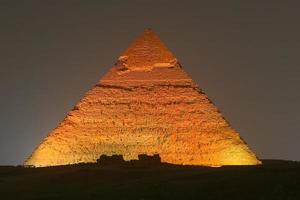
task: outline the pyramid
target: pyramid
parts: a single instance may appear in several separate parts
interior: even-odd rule
[[[125,160],[137,159],[139,154],[145,154],[150,155],[159,154],[163,162],[184,165],[200,165],[211,166],[234,165],[255,165],[261,163],[239,135],[224,118],[216,106],[209,100],[207,96],[198,86],[183,70],[177,59],[167,48],[153,31],[147,28],[119,58],[107,74],[90,90],[86,94],[64,119],[41,143],[23,164],[37,167],[74,164],[79,163],[95,162],[102,155],[112,155],[119,154],[123,155]]]

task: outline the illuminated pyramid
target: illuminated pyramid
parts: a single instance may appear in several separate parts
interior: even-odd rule
[[[116,63],[106,75],[91,89],[65,118],[42,142],[33,152],[31,156],[25,161],[25,165],[46,166],[63,165],[86,162],[95,162],[102,155],[122,154],[126,160],[137,159],[139,154],[159,154],[163,162],[176,164],[217,166],[226,165],[255,165],[261,163],[238,134],[223,117],[216,106],[211,102],[205,94],[182,69],[180,64],[174,56],[151,30],[146,30],[119,58]]]

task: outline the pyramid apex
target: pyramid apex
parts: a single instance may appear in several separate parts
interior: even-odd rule
[[[146,31],[153,32],[153,29],[149,27],[145,29],[145,33]]]
[[[149,28],[146,28],[142,34],[144,33],[148,33],[155,34],[156,35],[154,30],[152,28],[148,27]]]
[[[169,67],[173,66],[177,63],[177,59],[160,39],[157,35],[151,28],[146,28],[137,38],[121,55],[118,60],[122,62],[129,70],[146,71],[153,69],[155,67]]]
[[[141,37],[145,39],[150,39],[151,37],[155,37],[160,40],[158,36],[152,28],[146,28],[136,39],[136,40],[140,38]],[[162,42],[161,40],[160,42]]]

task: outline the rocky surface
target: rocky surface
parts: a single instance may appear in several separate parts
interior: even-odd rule
[[[187,165],[206,165],[210,166],[231,165],[251,165],[260,164],[260,162],[239,135],[223,117],[217,108],[183,70],[177,60],[151,30],[146,30],[120,57],[112,68],[85,96],[56,128],[47,136],[26,161],[25,165],[43,166],[62,165],[84,162],[96,162],[101,155],[111,155],[118,154],[123,155],[125,160],[137,159],[139,154],[145,154],[150,155],[159,154],[163,162]]]

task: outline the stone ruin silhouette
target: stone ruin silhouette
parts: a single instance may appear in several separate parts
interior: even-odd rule
[[[151,156],[146,154],[139,154],[138,156],[138,160],[132,160],[126,161],[124,160],[123,155],[110,155],[112,156],[105,155],[101,155],[97,160],[97,164],[104,165],[125,165],[144,166],[149,166],[158,165],[162,164],[159,154],[155,154]]]

